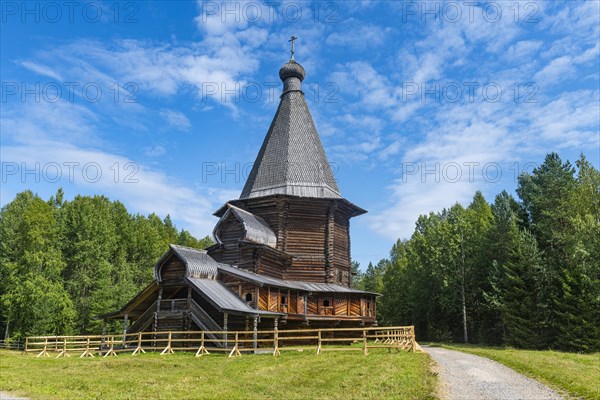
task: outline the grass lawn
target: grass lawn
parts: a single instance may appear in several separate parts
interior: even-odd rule
[[[444,347],[489,358],[501,363],[529,377],[537,380],[575,397],[589,399],[600,399],[600,354],[579,354],[551,351],[519,350],[518,349],[485,347],[452,344],[454,345],[440,345]]]
[[[177,353],[173,355],[144,354],[139,356],[124,354],[107,359],[95,358],[41,358],[10,351],[0,351],[0,390],[35,399],[240,399],[259,398],[288,399],[433,399],[436,385],[436,376],[430,372],[430,359],[427,354],[379,351],[373,350],[367,357],[357,352],[329,352],[317,356],[312,352],[284,352],[281,356],[261,355],[246,355],[236,358],[228,358],[223,355],[211,355],[195,358],[193,353]]]

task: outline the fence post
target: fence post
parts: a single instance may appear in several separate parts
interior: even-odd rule
[[[87,356],[94,357],[93,353],[90,349],[90,339],[91,338],[87,337],[86,344],[86,348],[84,352],[84,353],[81,354],[80,358],[86,357]]]
[[[67,341],[66,337],[63,337],[63,342],[62,351],[55,357],[58,358],[59,358],[63,356],[67,357],[71,357],[70,356],[67,352]]]
[[[201,345],[197,352],[196,353],[195,357],[199,357],[205,354],[209,354],[205,347],[205,334],[203,330],[201,333]]]
[[[145,351],[142,347],[142,331],[138,332],[138,336],[137,347],[132,354],[133,355],[135,355],[141,353],[145,353]]]
[[[36,356],[36,358],[42,356],[50,356],[48,352],[47,351],[48,340],[49,339],[45,338],[44,347],[42,351]]]
[[[173,349],[172,348],[172,333],[170,330],[168,333],[168,340],[167,347],[159,354],[162,355],[169,353],[174,353]]]
[[[234,347],[231,352],[230,351],[229,357],[237,356],[241,356],[241,353],[239,352],[238,345],[238,333],[236,330],[235,335],[235,340]]]
[[[110,344],[108,352],[104,355],[104,357],[111,356],[109,355],[116,356],[117,354],[114,350],[114,335],[110,335],[109,338]]]
[[[278,341],[279,341],[278,336],[278,332],[277,328],[274,332],[274,347],[273,356],[280,355],[279,345]]]
[[[363,330],[363,353],[365,356],[368,355],[367,338],[367,334],[366,330]]]
[[[320,354],[322,350],[322,336],[321,329],[319,329],[318,332],[318,341],[317,354]]]

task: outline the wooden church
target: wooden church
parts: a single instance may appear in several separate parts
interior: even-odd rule
[[[293,57],[278,71],[283,87],[280,103],[240,197],[227,203],[213,214],[219,218],[213,233],[216,244],[205,251],[174,245],[157,261],[154,271],[154,281],[120,310],[100,317],[104,319],[123,319],[126,332],[180,330],[207,331],[252,330],[376,326],[376,293],[361,291],[352,288],[349,224],[351,218],[367,212],[341,196],[304,97],[301,84],[305,76],[304,68]]]

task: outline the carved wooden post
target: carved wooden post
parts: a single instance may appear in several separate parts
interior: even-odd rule
[[[256,352],[257,346],[257,336],[258,320],[258,316],[256,316],[254,317],[253,326],[253,347]]]
[[[327,214],[326,234],[325,253],[325,263],[326,283],[333,283],[336,281],[336,277],[332,276],[333,274],[333,266],[334,244],[335,214],[336,208],[336,204],[334,203],[328,207]]]
[[[228,328],[228,314],[226,311],[224,314],[223,331],[224,329],[224,342],[225,348],[227,348],[228,342],[228,332],[227,334]]]
[[[162,298],[163,290],[162,285],[159,289],[156,305],[156,312],[155,310],[154,315],[153,331],[157,333],[158,327],[158,314],[160,311],[160,306]],[[153,345],[153,347],[156,347],[156,343],[154,340]],[[153,339],[156,340],[156,335],[153,335]]]
[[[278,335],[278,318],[277,316],[274,320],[274,348],[273,355],[279,355],[280,353],[278,346],[278,340],[279,342]]]
[[[106,337],[107,329],[107,321],[105,317],[103,320],[102,334],[101,343],[101,347],[100,355],[102,355],[102,350],[104,346]]]
[[[127,313],[124,315],[123,330],[123,340],[122,338],[123,343],[123,347],[125,348],[127,347],[125,341],[126,341],[127,329],[128,318],[128,314]]]
[[[303,295],[304,311],[304,315],[308,314],[307,313],[307,295],[305,294]]]

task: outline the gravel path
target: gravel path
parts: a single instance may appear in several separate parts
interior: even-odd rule
[[[441,382],[441,397],[450,400],[474,400],[478,399],[493,400],[563,400],[559,394],[540,383],[526,377],[503,365],[489,359],[457,351],[433,347],[423,346],[424,350],[429,354],[438,365]]]
[[[28,400],[28,399],[20,397],[16,397],[5,392],[0,392],[0,400]]]

